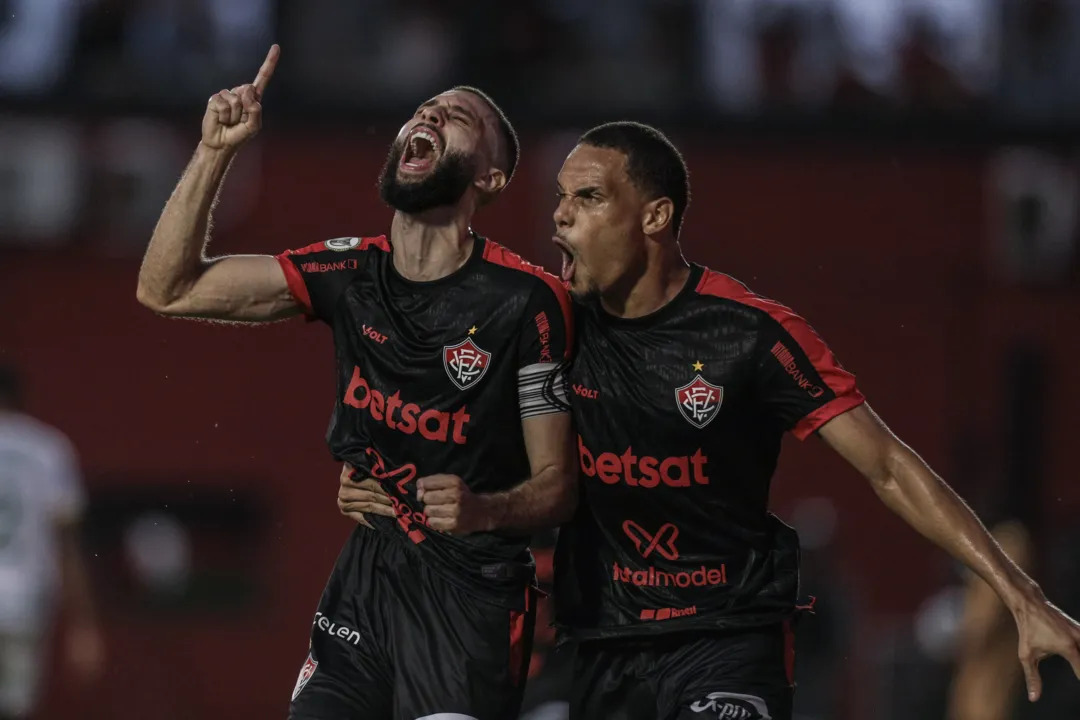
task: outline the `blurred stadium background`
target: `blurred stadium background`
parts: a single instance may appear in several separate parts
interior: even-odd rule
[[[350,525],[336,510],[337,470],[322,441],[334,393],[330,333],[299,321],[255,329],[165,321],[135,304],[137,265],[161,209],[196,143],[206,97],[250,79],[274,40],[284,51],[266,98],[265,130],[234,163],[216,217],[214,252],[276,252],[332,237],[382,232],[391,214],[377,200],[375,182],[391,138],[418,103],[455,82],[479,85],[502,103],[524,139],[521,169],[501,200],[478,217],[477,230],[554,269],[560,260],[549,243],[555,174],[577,134],[598,121],[630,118],[656,123],[673,137],[689,161],[694,195],[682,244],[688,257],[735,276],[805,315],[858,377],[874,408],[995,527],[1060,606],[1080,616],[1080,485],[1074,460],[1080,398],[1080,289],[1077,253],[1080,154],[1080,2],[1061,0],[0,0],[0,357],[25,373],[29,411],[66,432],[78,449],[88,500],[82,537],[108,653],[105,672],[95,684],[77,681],[59,651],[65,620],[58,617],[37,719],[282,718],[305,651],[314,604]],[[774,487],[774,510],[801,531],[805,555],[803,588],[819,600],[801,630],[797,668],[799,720],[1080,719],[1080,685],[1058,659],[1043,663],[1045,699],[1027,705],[1014,670],[1011,620],[944,556],[887,512],[862,480],[819,442],[789,442]],[[551,635],[542,630],[528,706],[559,718],[563,668],[542,647]]]

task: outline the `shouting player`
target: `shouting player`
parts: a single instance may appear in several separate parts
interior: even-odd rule
[[[332,454],[381,484],[390,504],[369,516],[369,527],[357,527],[342,551],[320,601],[311,632],[311,650],[294,688],[290,716],[298,720],[412,720],[429,717],[492,720],[514,717],[520,705],[533,627],[535,570],[527,542],[534,526],[547,527],[568,520],[577,492],[570,421],[560,369],[570,349],[570,299],[557,279],[469,229],[474,210],[495,198],[511,179],[518,157],[517,137],[501,110],[476,88],[455,88],[424,103],[394,139],[379,186],[383,200],[396,210],[388,236],[336,238],[277,256],[204,257],[211,210],[232,156],[261,127],[261,97],[280,54],[274,45],[254,83],[213,95],[203,121],[201,143],[155,229],[139,278],[139,301],[164,315],[256,322],[303,314],[331,326],[337,355],[338,397],[327,439]]]
[[[1038,586],[1009,559],[961,499],[870,410],[856,384],[808,323],[780,304],[756,295],[733,278],[684,260],[677,240],[691,193],[682,156],[661,132],[640,124],[623,122],[599,126],[583,135],[559,172],[555,243],[564,251],[563,277],[577,301],[576,319],[580,340],[570,375],[584,498],[574,521],[560,534],[556,558],[556,616],[566,635],[579,641],[571,718],[791,718],[792,708],[791,650],[784,625],[796,614],[798,543],[794,532],[767,511],[769,488],[785,431],[802,440],[816,433],[862,474],[889,508],[984,579],[1012,611],[1020,633],[1019,651],[1032,700],[1041,693],[1037,662],[1048,655],[1064,655],[1080,677],[1080,626],[1047,601]]]

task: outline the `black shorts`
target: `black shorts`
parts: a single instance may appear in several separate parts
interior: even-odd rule
[[[484,601],[438,575],[398,539],[358,526],[342,551],[320,601],[311,632],[310,649],[295,686],[289,716],[295,720],[415,720],[432,716],[460,720],[504,720],[517,717],[528,672],[536,605],[531,589],[522,588],[524,612]]]
[[[581,643],[576,650],[570,709],[570,720],[791,720],[794,688],[792,682],[793,639],[783,626],[727,633],[681,634],[630,640],[594,640]]]

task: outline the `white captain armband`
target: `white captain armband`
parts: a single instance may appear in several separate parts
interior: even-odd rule
[[[522,418],[526,418],[567,411],[567,382],[565,365],[558,363],[536,363],[519,369],[518,374],[518,389],[520,413]]]

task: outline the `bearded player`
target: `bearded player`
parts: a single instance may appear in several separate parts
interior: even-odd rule
[[[576,496],[572,437],[561,370],[570,348],[570,302],[560,282],[470,229],[475,209],[497,197],[511,178],[519,156],[516,135],[498,106],[477,89],[457,87],[424,103],[398,133],[379,182],[382,199],[396,210],[387,236],[337,238],[275,256],[204,256],[211,210],[232,157],[261,128],[261,98],[280,53],[274,45],[254,83],[213,95],[203,121],[201,143],[157,225],[140,273],[138,296],[143,304],[164,315],[261,323],[302,314],[331,326],[337,357],[337,400],[327,439],[332,454],[379,484],[389,502],[388,511],[355,530],[340,555],[320,601],[311,632],[310,652],[294,688],[290,716],[298,720],[334,720],[443,718],[497,720],[517,716],[527,669],[533,625],[535,570],[528,545],[530,531],[567,520]]]

